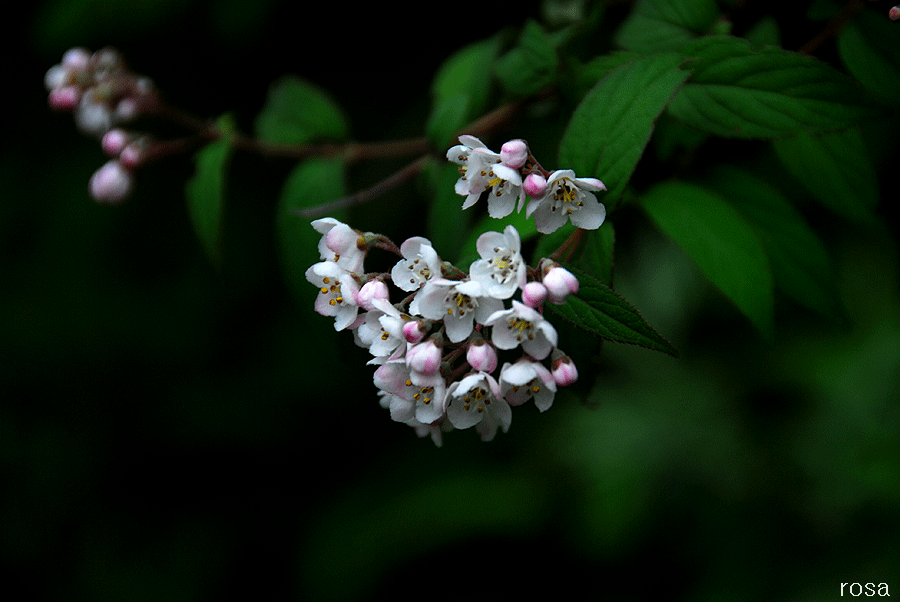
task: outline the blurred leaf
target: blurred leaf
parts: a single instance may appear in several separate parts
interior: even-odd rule
[[[615,43],[624,49],[645,53],[667,50],[674,50],[700,35],[708,33],[718,20],[720,13],[716,0],[639,0],[628,18],[623,22],[615,36]]]
[[[301,299],[305,300],[310,288],[305,276],[306,269],[319,260],[317,247],[320,235],[310,224],[311,220],[297,214],[298,209],[308,208],[346,196],[345,165],[341,159],[311,159],[298,164],[289,175],[282,189],[276,216],[277,235],[280,248],[282,267],[288,287]],[[342,214],[330,214],[336,219],[342,219]]]
[[[690,72],[679,69],[684,57],[675,53],[661,53],[637,59],[614,69],[589,92],[574,112],[560,144],[559,163],[566,168],[572,168],[580,177],[597,177],[604,182],[608,190],[599,200],[612,208],[618,202],[652,134],[654,122],[688,76]]]
[[[430,163],[425,174],[430,184],[427,198],[432,199],[429,208],[426,237],[430,240],[440,256],[454,258],[459,257],[469,231],[472,212],[460,210],[464,198],[456,194],[454,186],[460,174],[455,164],[445,161],[436,161]]]
[[[841,313],[841,301],[837,286],[836,269],[823,242],[801,215],[781,193],[750,172],[727,166],[722,166],[714,171],[710,184],[716,191],[729,201],[748,221],[757,233],[768,257],[775,287],[796,302],[823,315],[834,317]]]
[[[838,37],[838,52],[847,70],[869,90],[879,98],[895,106],[900,104],[900,40],[897,35],[897,26],[874,11],[860,11],[858,17],[846,25]]]
[[[637,310],[615,291],[596,278],[572,265],[559,262],[579,279],[579,290],[577,295],[570,295],[563,305],[545,304],[545,310],[557,315],[583,330],[608,340],[636,345],[663,352],[676,357],[678,353],[674,346],[645,321]]]
[[[519,45],[508,52],[495,62],[495,71],[500,81],[507,91],[514,95],[525,96],[532,94],[552,83],[555,79],[557,62],[555,49],[551,38],[538,22],[529,19],[525,24],[519,40]]]
[[[595,57],[587,62],[571,69],[573,74],[570,78],[569,84],[563,91],[572,95],[572,88],[576,89],[574,95],[578,102],[602,79],[615,69],[622,65],[640,57],[640,53],[629,51],[614,51],[614,52]]]
[[[226,173],[231,154],[231,137],[235,127],[233,117],[226,115],[219,119],[218,126],[224,134],[222,138],[208,145],[195,154],[195,174],[186,182],[186,193],[189,215],[195,232],[208,256],[215,264],[219,264],[222,251],[221,247]]]
[[[343,112],[325,92],[313,84],[295,76],[285,76],[273,83],[269,90],[265,105],[255,121],[256,136],[267,142],[289,144],[301,144],[321,139],[340,140],[347,138],[349,134],[349,129]]]
[[[813,195],[817,201],[837,214],[859,224],[873,223],[875,219],[873,211],[879,202],[879,193],[877,175],[871,161],[860,130],[857,126],[840,132],[821,134],[815,136],[803,133],[793,137],[773,141],[773,148],[782,163]]]
[[[770,16],[763,17],[742,36],[756,46],[781,46],[781,34],[778,22],[774,17]]]
[[[825,63],[807,56],[772,47],[754,49],[748,41],[728,36],[709,36],[695,41],[682,49],[686,56],[698,58],[691,65],[695,72],[668,106],[672,115],[700,129],[719,136],[742,138],[770,138],[793,135],[803,131],[818,132],[845,128],[879,112],[857,83]]]
[[[667,181],[654,186],[643,195],[641,201],[643,207],[661,230],[669,236],[695,261],[707,278],[721,290],[750,320],[766,337],[771,336],[773,329],[773,301],[772,278],[766,254],[758,237],[745,219],[720,196],[697,185],[674,181]]]
[[[612,287],[614,246],[615,236],[612,222],[606,222],[596,230],[583,230],[580,235],[581,239],[575,252],[567,259],[563,257],[566,262],[601,280],[605,284]],[[533,257],[533,265],[537,265],[542,258],[548,258],[563,245],[576,230],[571,224],[567,224],[554,232],[540,237],[536,245]]]
[[[453,136],[447,137],[446,131],[456,133],[470,121],[484,112],[488,105],[488,99],[492,84],[493,68],[500,46],[500,36],[496,36],[467,45],[453,54],[441,65],[432,83],[433,114],[429,119],[429,124],[433,124],[428,130],[431,142],[438,148],[443,148],[452,140]],[[450,120],[451,116],[457,119],[455,123]]]

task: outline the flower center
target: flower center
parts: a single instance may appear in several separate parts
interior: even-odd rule
[[[481,413],[485,411],[485,407],[491,404],[491,396],[487,391],[480,387],[476,387],[463,395],[463,409],[468,412],[474,406],[475,411]]]

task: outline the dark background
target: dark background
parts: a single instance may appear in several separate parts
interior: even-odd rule
[[[562,395],[547,414],[520,407],[509,432],[484,445],[473,432],[450,433],[441,449],[392,421],[377,403],[364,353],[291,294],[282,276],[273,227],[275,200],[289,164],[242,155],[234,159],[224,262],[218,269],[209,264],[192,232],[182,190],[193,164],[177,157],[139,172],[135,195],[121,207],[98,206],[87,195],[87,178],[105,160],[97,144],[76,132],[69,116],[48,111],[42,75],[71,46],[118,46],[136,71],[150,75],[175,104],[207,118],[232,110],[247,131],[272,79],[293,72],[325,87],[347,112],[355,139],[374,140],[419,135],[428,111],[428,86],[436,69],[456,48],[541,14],[536,5],[447,4],[438,18],[424,5],[305,6],[273,0],[262,2],[61,0],[28,5],[5,37],[7,117],[2,141],[0,223],[0,556],[6,589],[17,600],[339,600],[457,595],[588,592],[588,599],[825,600],[838,597],[841,582],[886,583],[900,594],[900,297],[893,227],[862,230],[822,217],[847,313],[844,320],[825,320],[779,299],[777,339],[765,343],[682,254],[633,209],[615,217],[619,247],[616,286],[683,353],[678,360],[639,348],[605,345],[600,377],[586,404]],[[798,8],[780,12],[786,48],[817,28]],[[886,172],[882,215],[896,202],[896,176]],[[388,214],[363,229],[394,228],[404,217]],[[372,178],[365,166],[352,174],[359,184]]]

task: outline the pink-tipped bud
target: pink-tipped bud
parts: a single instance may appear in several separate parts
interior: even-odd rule
[[[517,139],[506,142],[502,145],[500,154],[501,162],[512,169],[518,169],[524,165],[529,155],[529,151],[526,143],[522,140]]]
[[[118,157],[126,147],[130,141],[130,136],[124,130],[118,129],[112,129],[103,136],[101,143],[102,148],[106,154],[112,157]]]
[[[524,304],[535,309],[541,307],[547,298],[548,294],[547,288],[540,282],[533,281],[528,283],[523,287],[522,296],[522,300]]]
[[[51,89],[48,96],[48,104],[53,110],[64,111],[72,111],[78,106],[81,99],[82,93],[81,89],[77,86],[71,85]]]
[[[114,204],[120,203],[128,197],[133,187],[133,176],[116,160],[111,160],[98,169],[92,176],[89,182],[89,193],[98,202]]]
[[[551,369],[551,373],[555,382],[559,386],[568,386],[576,382],[578,377],[577,369],[569,356],[563,356],[552,361]]]
[[[427,328],[425,324],[417,319],[404,324],[403,331],[404,336],[409,343],[415,344],[421,342],[427,332]]]
[[[889,16],[890,20],[895,21],[900,20],[900,5],[892,7],[889,11]]]
[[[523,191],[529,196],[533,198],[541,198],[545,195],[547,187],[547,180],[541,175],[532,173],[526,177],[523,183]]]
[[[417,344],[410,348],[406,354],[406,363],[410,370],[425,375],[434,375],[439,371],[442,357],[442,348],[432,338],[430,340]]]
[[[136,141],[127,144],[122,150],[118,160],[127,168],[132,169],[137,167],[143,162],[147,147],[146,141]]]
[[[476,339],[468,348],[466,358],[471,367],[475,370],[487,373],[491,373],[497,368],[498,362],[498,357],[495,347],[482,339]]]
[[[374,302],[378,300],[388,300],[389,296],[389,289],[383,280],[377,278],[364,284],[360,289],[357,295],[357,305],[368,311],[376,309]]]
[[[542,281],[548,292],[548,298],[551,303],[558,304],[564,303],[569,295],[577,293],[579,289],[579,283],[576,277],[569,271],[557,265],[555,265],[547,270],[543,276]]]

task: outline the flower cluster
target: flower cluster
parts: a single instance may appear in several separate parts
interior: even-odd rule
[[[459,166],[460,177],[455,186],[456,193],[467,198],[461,208],[466,209],[474,205],[483,197],[487,196],[488,212],[491,217],[500,218],[525,208],[527,217],[534,217],[537,230],[542,233],[552,233],[568,221],[580,229],[598,229],[606,218],[606,207],[598,201],[594,193],[606,190],[605,184],[595,178],[580,178],[570,169],[548,172],[539,165],[523,140],[511,140],[502,145],[500,153],[492,151],[476,137],[465,135],[459,138],[460,144],[449,149],[446,158]]]
[[[320,261],[307,269],[306,278],[319,289],[314,306],[318,313],[333,318],[336,331],[351,330],[356,344],[368,350],[381,405],[389,411],[393,420],[413,426],[420,436],[429,435],[440,446],[443,432],[474,427],[485,442],[511,426],[512,408],[531,400],[542,413],[552,405],[557,388],[576,382],[577,372],[570,358],[557,348],[557,331],[541,312],[544,302],[561,303],[578,289],[578,281],[571,273],[548,259],[532,269],[522,258],[519,232],[510,225],[502,232],[486,232],[476,240],[480,258],[471,264],[468,274],[442,260],[427,238],[411,237],[398,247],[381,235],[360,232],[333,218],[322,218],[311,223],[322,236],[319,243]],[[389,273],[365,273],[364,260],[374,246],[395,252],[400,258]],[[391,288],[402,290],[403,299],[392,303]]]
[[[90,181],[89,190],[96,201],[114,203],[122,201],[130,194],[133,184],[133,170],[141,161],[148,143],[146,138],[117,128],[121,125],[153,112],[160,106],[156,88],[149,78],[131,73],[117,50],[106,48],[93,53],[83,48],[73,48],[65,52],[60,63],[50,68],[45,76],[45,85],[49,93],[48,102],[52,109],[73,113],[76,124],[81,131],[102,141],[102,147],[111,159],[95,172]]]

